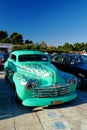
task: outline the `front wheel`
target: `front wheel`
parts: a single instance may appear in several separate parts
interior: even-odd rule
[[[77,88],[81,90],[85,90],[84,82],[83,78],[79,77],[77,79]]]
[[[82,85],[82,79],[79,77],[77,77],[77,88],[80,89],[81,89]]]
[[[5,75],[5,80],[8,80],[8,78],[6,74]]]
[[[16,92],[15,93],[15,102],[19,104],[22,104],[22,100],[20,100]]]

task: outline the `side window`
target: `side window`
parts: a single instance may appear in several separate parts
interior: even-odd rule
[[[69,64],[73,65],[75,62],[76,61],[78,60],[75,60],[75,56],[70,56],[68,57],[69,61]]]
[[[67,58],[68,57],[64,56],[63,55],[62,60],[65,64],[67,60]]]
[[[57,55],[55,58],[55,61],[59,61],[59,57]]]
[[[12,60],[16,61],[16,56],[12,54],[11,57]]]
[[[64,61],[63,60],[63,57],[61,55],[57,55],[59,56],[55,57],[55,61],[60,62]]]
[[[57,57],[57,61],[61,63],[66,63],[67,61],[67,57],[64,55],[59,55],[61,56]]]

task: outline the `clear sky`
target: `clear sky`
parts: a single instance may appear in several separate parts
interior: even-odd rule
[[[45,41],[47,45],[51,45],[55,46],[62,45],[67,42],[72,44],[76,42],[87,42],[87,0],[0,0],[0,30],[7,31],[8,33],[8,35],[10,35],[14,32],[18,32],[18,33],[22,34],[24,40],[28,40],[27,39],[31,40],[35,43],[40,43],[43,41]]]

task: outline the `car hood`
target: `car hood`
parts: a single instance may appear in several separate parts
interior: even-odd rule
[[[21,63],[21,68],[25,70],[25,71],[33,74],[36,75],[44,77],[51,76],[52,75],[53,76],[55,72],[58,73],[58,71],[55,66],[50,63],[42,64],[44,63],[23,63],[22,65]]]
[[[46,86],[48,81],[48,83],[49,86],[53,84],[57,84],[55,83],[62,84],[60,83],[64,84],[68,82],[68,79],[71,79],[76,78],[72,75],[67,73],[65,73],[62,71],[60,72],[53,64],[49,63],[44,64],[40,63],[29,63],[25,64],[22,64],[21,66],[23,71],[24,68],[25,74],[31,75],[36,78],[37,77],[42,80],[42,84],[45,84],[45,81],[47,81],[46,83]]]

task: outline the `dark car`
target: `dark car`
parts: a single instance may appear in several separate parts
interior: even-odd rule
[[[3,70],[4,64],[8,58],[8,54],[4,53],[0,53],[0,71]]]
[[[4,57],[2,53],[0,53],[0,70],[3,70],[4,61]]]
[[[55,54],[55,55],[51,57],[51,60],[52,64],[53,64],[59,69],[63,71],[68,72],[75,75],[78,79],[78,86],[76,86],[82,89],[87,88],[87,57],[86,55],[74,54],[68,54],[64,53],[62,54]]]

